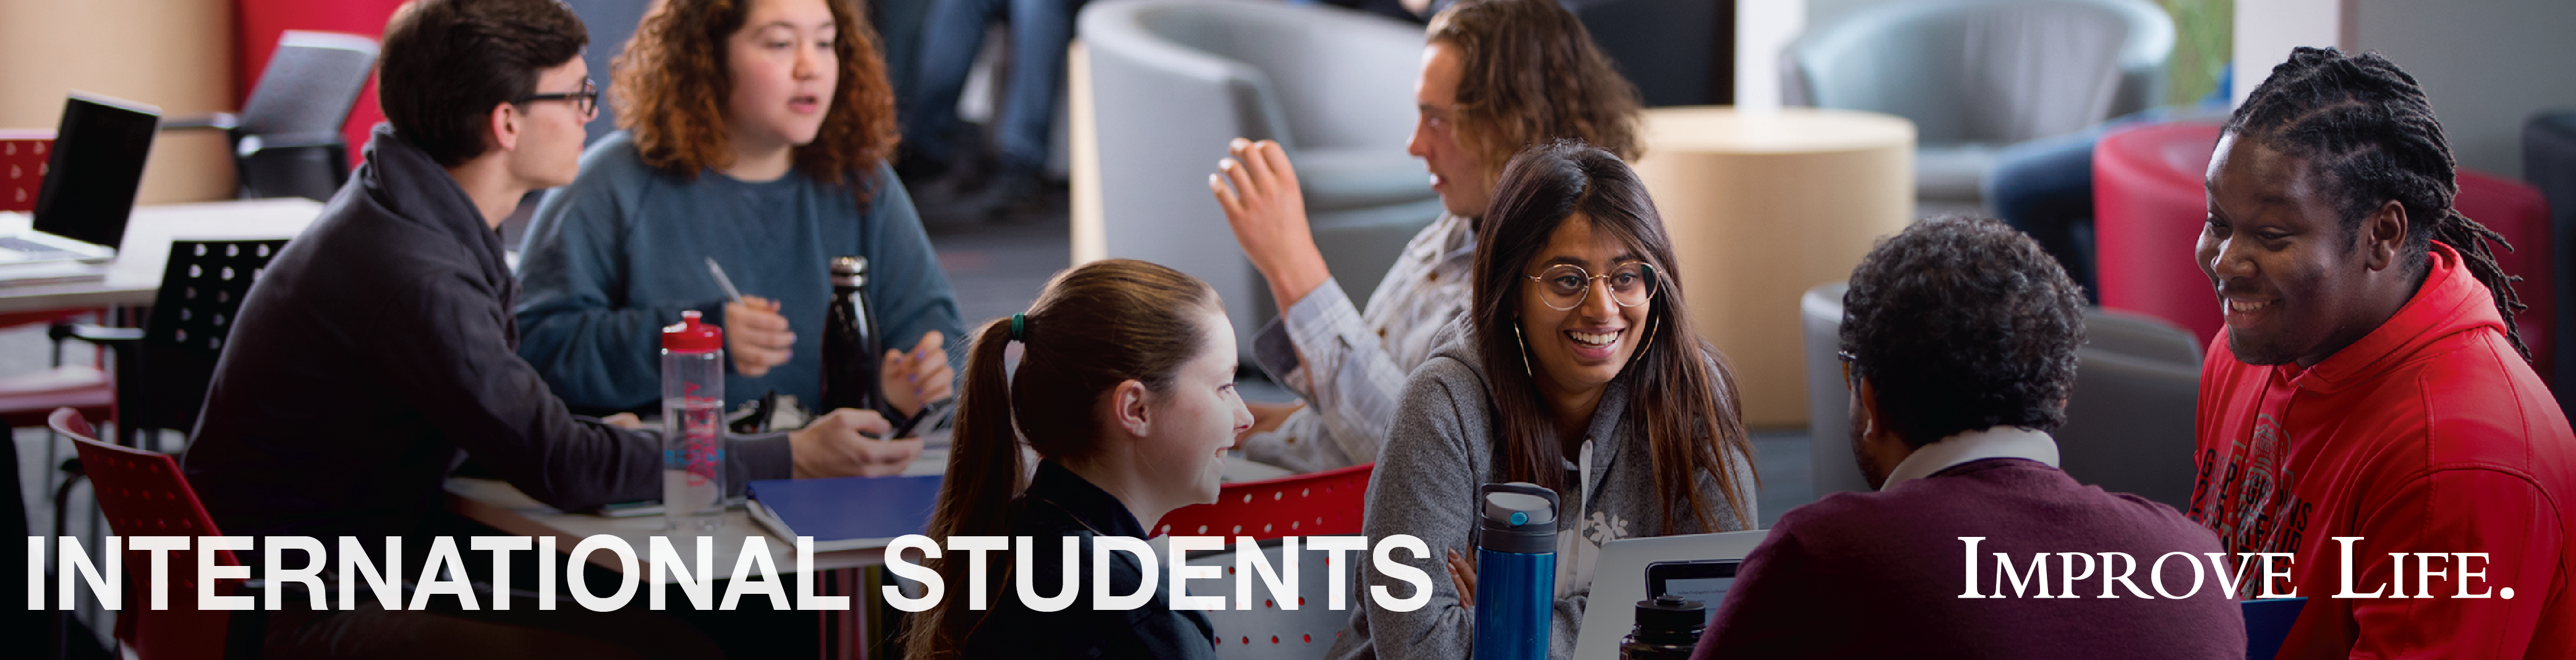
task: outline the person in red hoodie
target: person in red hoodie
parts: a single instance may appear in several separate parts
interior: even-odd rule
[[[2511,319],[2521,306],[2488,245],[2502,237],[2454,211],[2455,165],[2444,134],[2416,80],[2379,55],[2299,48],[2254,91],[2223,130],[2206,178],[2209,214],[2196,254],[2224,306],[2226,327],[2204,360],[2197,419],[2197,481],[2187,514],[2215,531],[2228,552],[2291,552],[2297,594],[2309,598],[2280,651],[2282,658],[2576,658],[2576,552],[2576,435],[2533,368]],[[2413,553],[2485,553],[2484,559]]]

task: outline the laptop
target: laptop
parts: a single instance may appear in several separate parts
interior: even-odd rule
[[[1578,634],[1573,658],[1618,658],[1619,646],[1634,626],[1635,603],[1648,599],[1647,568],[1656,563],[1704,560],[1742,560],[1769,534],[1768,529],[1738,532],[1620,539],[1603,544],[1597,556],[1589,599]],[[1706,604],[1713,610],[1717,603]]]
[[[102,263],[113,259],[124,235],[159,121],[160,110],[153,106],[76,91],[69,94],[34,207],[31,230],[0,232],[0,266],[54,262]]]
[[[1741,559],[1708,559],[1702,560],[1670,561],[1651,563],[1646,570],[1647,589],[1645,598],[1652,599],[1669,595],[1701,603],[1705,614],[1704,623],[1713,623],[1715,613],[1733,584],[1742,563]]]

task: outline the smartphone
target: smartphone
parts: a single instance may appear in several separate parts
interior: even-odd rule
[[[1649,564],[1646,571],[1649,598],[1670,594],[1703,603],[1707,618],[1712,620],[1731,585],[1741,564],[1741,560],[1696,560],[1659,562]]]
[[[914,431],[935,429],[953,415],[958,401],[953,397],[929,403],[919,414],[913,416],[887,436],[889,440],[916,436]]]

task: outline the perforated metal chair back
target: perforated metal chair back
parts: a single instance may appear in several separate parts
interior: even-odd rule
[[[1360,534],[1368,482],[1374,463],[1334,470],[1224,486],[1216,503],[1189,506],[1167,513],[1155,528],[1155,535],[1208,536],[1249,536],[1265,541],[1287,536]]]
[[[54,132],[43,130],[0,130],[0,212],[32,213],[45,173]]]
[[[1184,595],[1225,597],[1227,608],[1205,612],[1215,633],[1215,656],[1225,660],[1310,660],[1321,658],[1340,636],[1347,635],[1352,615],[1362,607],[1366,592],[1360,587],[1356,566],[1364,557],[1344,552],[1341,581],[1345,588],[1341,610],[1331,608],[1332,572],[1327,565],[1330,553],[1299,544],[1299,568],[1295,576],[1279,575],[1283,583],[1294,586],[1294,594],[1275,591],[1255,567],[1249,575],[1237,567],[1238,549],[1194,555],[1187,562],[1194,566],[1224,567],[1223,579],[1197,579],[1182,583]],[[1274,540],[1259,544],[1265,564],[1275,571],[1284,568],[1284,544]],[[1249,608],[1238,608],[1236,580],[1251,580],[1253,602]]]
[[[139,536],[209,537],[221,535],[170,455],[113,445],[99,441],[92,426],[76,410],[57,410],[49,420],[53,430],[72,439],[111,533],[129,540]],[[120,612],[117,634],[142,660],[223,658],[232,617],[230,611],[198,609],[199,567],[192,551],[166,561],[167,609],[154,609],[145,589],[129,588]],[[128,548],[120,560],[128,587],[146,586],[152,568],[148,554]],[[230,550],[217,550],[218,565],[243,566]],[[239,582],[217,582],[217,596],[236,595]]]
[[[118,363],[120,414],[126,427],[138,429],[165,428],[190,430],[243,299],[267,264],[284,248],[287,240],[238,240],[192,241],[174,241],[135,364]]]

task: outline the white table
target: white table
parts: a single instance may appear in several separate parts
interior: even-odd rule
[[[506,482],[476,478],[451,478],[445,483],[449,510],[513,535],[555,537],[558,552],[567,552],[588,535],[609,535],[623,539],[638,555],[637,570],[648,570],[642,560],[653,537],[664,536],[682,555],[693,558],[698,537],[711,538],[712,556],[709,565],[721,578],[729,576],[749,537],[762,536],[774,566],[782,577],[796,572],[793,539],[781,539],[753,521],[741,508],[730,509],[723,515],[724,527],[711,533],[693,534],[665,531],[663,515],[614,518],[590,514],[562,512],[537,501]],[[821,612],[826,640],[860,640],[856,643],[826,642],[824,658],[864,658],[867,647],[877,642],[868,625],[870,607],[880,603],[868,590],[860,570],[885,564],[882,547],[815,553],[809,569],[820,573],[815,580],[822,595],[853,596],[852,610]],[[931,446],[903,473],[907,476],[944,474],[950,453],[944,430],[926,436]],[[1227,460],[1224,478],[1229,483],[1265,480],[1290,475],[1284,470],[1246,460]],[[586,560],[609,570],[624,570],[612,553],[594,552]],[[1159,556],[1168,551],[1164,537],[1149,541]]]
[[[635,550],[639,561],[648,550],[651,537],[664,536],[684,555],[693,557],[698,535],[713,538],[715,570],[728,575],[748,537],[765,537],[773,563],[781,575],[796,572],[793,540],[776,538],[737,507],[724,513],[724,527],[711,533],[699,534],[665,530],[665,518],[659,514],[620,518],[563,512],[539,502],[504,481],[477,478],[451,478],[446,485],[450,510],[514,535],[557,537],[557,552],[568,552],[585,537],[600,535],[621,537]],[[827,570],[882,565],[883,549],[860,549],[815,553],[812,570]],[[588,558],[591,563],[614,570],[621,568],[613,554],[593,553]]]
[[[301,234],[320,214],[322,203],[300,198],[285,198],[142,206],[134,208],[119,250],[102,280],[34,285],[0,285],[0,313],[151,305],[156,295],[173,240],[289,239]],[[23,230],[31,224],[30,215],[0,212],[0,230]]]
[[[592,514],[562,512],[537,501],[504,481],[475,478],[450,478],[446,484],[450,510],[514,535],[557,537],[559,551],[568,551],[584,537],[605,534],[622,538],[641,555],[653,536],[668,536],[676,548],[693,557],[696,535],[665,531],[661,514],[614,518]],[[775,565],[782,574],[795,571],[793,539],[782,539],[751,519],[738,507],[725,512],[723,529],[704,535],[713,538],[714,565],[729,571],[749,536],[764,536]],[[827,570],[883,565],[884,555],[882,548],[816,552],[812,570]],[[936,447],[928,449],[902,473],[907,476],[944,475],[949,456],[944,430],[924,438]],[[1286,470],[1246,460],[1227,460],[1223,479],[1231,484],[1291,476]],[[592,553],[589,562],[613,570],[622,569],[612,554]]]

